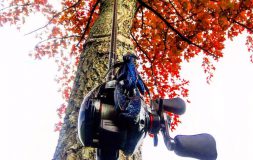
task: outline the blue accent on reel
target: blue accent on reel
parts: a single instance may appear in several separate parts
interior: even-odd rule
[[[120,110],[121,112],[121,117],[125,118],[134,123],[135,119],[140,112],[141,104],[141,94],[143,95],[146,89],[146,91],[148,91],[143,81],[139,75],[137,69],[136,70],[135,60],[138,58],[133,54],[127,54],[123,56],[123,63],[121,63],[120,67],[117,74],[115,78],[117,82],[115,89],[114,96],[115,106],[116,110]]]

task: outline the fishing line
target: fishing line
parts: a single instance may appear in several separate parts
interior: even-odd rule
[[[117,38],[117,0],[114,0],[113,10],[112,25],[111,38],[110,42],[109,59],[108,69],[109,69],[107,76],[107,81],[112,80],[113,76],[115,75],[115,71],[114,67],[113,67],[116,61],[116,54]]]

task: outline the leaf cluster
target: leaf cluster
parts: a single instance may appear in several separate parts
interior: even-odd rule
[[[248,34],[246,44],[248,47],[249,51],[253,51],[253,0],[147,0],[137,0],[137,7],[131,30],[131,36],[135,45],[136,51],[140,58],[140,63],[141,73],[154,97],[173,97],[181,95],[187,98],[189,82],[180,76],[182,62],[189,61],[196,56],[203,56],[203,62],[202,67],[207,76],[208,83],[213,75],[215,68],[212,62],[217,61],[223,56],[224,42],[227,39],[232,39],[243,32]],[[47,17],[48,21],[45,25],[27,34],[35,34],[42,39],[35,47],[32,56],[36,59],[40,59],[45,56],[54,58],[59,67],[59,73],[56,81],[61,84],[60,91],[66,102],[69,98],[76,67],[79,61],[79,57],[92,26],[99,15],[101,3],[100,0],[69,0],[61,1],[61,9],[56,9],[55,6],[46,0],[12,0],[6,3],[2,0],[0,3],[0,27],[9,24],[19,27],[26,22],[27,17],[38,12]],[[58,110],[60,117],[64,112],[66,106],[64,103]],[[178,116],[172,115],[174,118],[174,126],[179,123]]]

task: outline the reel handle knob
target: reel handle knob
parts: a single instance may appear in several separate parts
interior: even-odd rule
[[[178,97],[177,98],[167,99],[157,99],[154,101],[151,102],[153,103],[155,108],[158,109],[159,109],[159,103],[162,103],[162,108],[163,106],[164,111],[169,112],[170,112],[180,115],[184,114],[186,110],[186,105],[184,100]],[[160,102],[161,101],[163,102]]]
[[[216,143],[215,139],[209,134],[203,133],[205,134],[189,135],[177,135],[174,139],[175,145],[174,152],[178,155],[184,157],[190,157],[199,159],[204,160],[216,160],[217,156]]]

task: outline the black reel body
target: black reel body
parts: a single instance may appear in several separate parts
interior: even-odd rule
[[[117,150],[120,149],[127,155],[131,155],[137,149],[144,137],[146,132],[145,131],[143,122],[145,117],[145,112],[141,111],[135,124],[130,126],[125,121],[120,118],[120,112],[114,108],[114,92],[116,81],[112,80],[101,85],[92,90],[89,94],[86,95],[81,106],[79,114],[78,125],[78,132],[79,138],[81,142],[84,146],[99,148],[109,148]],[[144,106],[145,104],[143,101],[142,103]]]

